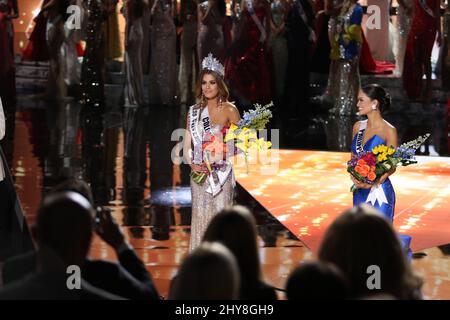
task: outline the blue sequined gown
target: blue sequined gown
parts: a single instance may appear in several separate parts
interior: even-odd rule
[[[364,134],[367,123],[367,120],[360,122],[360,129],[353,139],[351,150],[353,154],[358,154],[362,150],[365,152],[371,151],[375,147],[381,144],[387,143],[379,136],[375,135],[371,137],[362,145],[364,138]],[[382,206],[377,200],[373,206],[377,209],[393,224],[396,197],[394,189],[389,178],[381,185],[388,203],[382,203]],[[355,206],[366,202],[371,189],[357,189],[353,195],[353,205]],[[399,235],[402,241],[404,249],[408,251],[408,257],[411,258],[411,252],[410,247],[411,237],[406,235]]]

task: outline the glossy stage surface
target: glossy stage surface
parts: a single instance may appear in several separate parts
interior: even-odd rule
[[[89,128],[80,123],[80,106],[71,101],[58,103],[33,99],[22,96],[16,106],[4,103],[10,121],[3,147],[15,178],[16,188],[29,224],[33,224],[38,206],[42,198],[59,180],[64,173],[85,179],[92,187],[96,204],[109,208],[152,275],[161,295],[167,296],[171,280],[188,251],[190,231],[191,207],[188,166],[173,164],[169,155],[176,143],[171,137],[173,130],[185,127],[186,108],[178,106],[136,109],[115,107],[106,112],[102,128]],[[334,217],[351,205],[350,181],[345,166],[349,153],[337,152],[341,135],[332,129],[332,117],[322,121],[318,115],[307,130],[282,138],[281,148],[294,145],[298,150],[273,152],[279,161],[271,176],[252,173],[258,167],[249,165],[251,175],[247,176],[245,166],[236,165],[238,182],[236,202],[250,207],[256,218],[258,226],[258,243],[264,278],[276,288],[284,288],[288,275],[301,261],[313,259],[323,233]],[[396,229],[412,236],[417,258],[412,261],[415,271],[425,278],[424,294],[431,299],[450,299],[450,246],[436,246],[450,242],[448,209],[449,182],[448,159],[444,157],[423,157],[419,165],[398,169],[392,180],[397,194]],[[91,258],[116,260],[115,252],[95,236],[90,253]],[[410,122],[396,121],[392,121],[404,136],[415,136],[429,131]],[[354,119],[345,119],[343,137],[347,137]],[[410,117],[419,118],[420,114],[408,113]],[[444,135],[442,126],[434,129]],[[279,297],[284,298],[283,292],[279,290]],[[317,151],[303,151],[306,147]]]
[[[249,175],[244,166],[236,166],[237,180],[251,195],[310,249],[316,253],[320,245],[320,241],[328,227],[338,216],[352,205],[352,194],[349,190],[352,184],[346,169],[346,163],[350,157],[350,153],[295,150],[273,150],[267,157],[266,165],[257,165],[249,166]],[[418,156],[416,165],[398,168],[396,173],[390,177],[396,193],[396,203],[394,225],[398,232],[412,236],[412,250],[416,251],[450,243],[450,218],[448,205],[450,196],[450,157],[428,157]]]

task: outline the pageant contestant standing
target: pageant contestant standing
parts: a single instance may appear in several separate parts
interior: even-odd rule
[[[404,65],[409,66],[403,70],[403,84],[408,96],[411,100],[415,100],[429,102],[432,94],[432,75],[431,56],[437,33],[439,45],[441,40],[440,4],[440,0],[415,0],[415,12],[407,42]],[[426,83],[424,88],[422,80],[424,73],[426,77]]]
[[[274,97],[277,105],[282,101],[285,89],[285,84],[288,59],[288,46],[286,36],[286,20],[289,8],[289,3],[285,0],[274,0],[271,4],[271,12],[272,16],[271,23],[271,31],[269,39],[269,43],[272,54],[274,71],[275,87],[275,93]]]
[[[226,80],[229,81],[231,87],[234,94],[238,100],[247,105],[255,103],[267,103],[273,99],[272,92],[272,59],[268,49],[268,41],[270,33],[271,7],[266,0],[242,0],[241,6],[242,10],[239,16],[237,24],[235,37],[231,54],[226,61]]]
[[[197,44],[199,63],[210,53],[211,53],[221,61],[223,61],[224,49],[224,43],[223,24],[226,12],[225,0],[207,0],[209,1],[204,1],[198,5],[198,42]]]
[[[307,107],[309,102],[310,72],[311,63],[310,52],[312,46],[315,41],[315,34],[313,29],[314,15],[313,9],[309,0],[295,0],[292,4],[292,6],[287,15],[286,24],[286,35],[288,50],[288,60],[286,76],[285,97],[283,107],[286,111],[284,114],[286,121],[293,119],[302,119],[303,124],[307,123],[309,108]]]
[[[202,61],[202,68],[196,90],[197,104],[190,107],[187,119],[187,132],[184,149],[190,152],[185,152],[186,162],[190,164],[192,171],[196,174],[206,173],[207,169],[204,163],[204,155],[202,149],[202,143],[205,135],[219,133],[223,128],[232,124],[237,124],[240,119],[239,113],[236,107],[228,101],[229,91],[224,82],[224,66],[210,54]],[[190,251],[196,248],[201,242],[204,232],[213,216],[222,209],[233,204],[235,180],[231,163],[222,157],[216,161],[209,159],[214,171],[201,183],[197,183],[191,177],[192,209]]]
[[[371,50],[372,55],[375,60],[386,61],[393,61],[394,59],[389,37],[390,37],[390,13],[389,15],[391,4],[390,6],[391,0],[367,0],[367,7],[376,6],[379,10],[379,16],[378,21],[380,22],[380,26],[375,28],[366,28],[365,34]]]
[[[177,76],[176,47],[176,29],[173,18],[174,9],[171,0],[155,0],[154,4],[151,10],[151,54],[149,86],[149,90],[150,104],[164,105],[169,106],[174,105],[177,100],[177,91],[178,87]]]
[[[181,104],[188,105],[194,103],[194,87],[197,79],[193,77],[198,75],[199,66],[197,50],[198,27],[197,16],[197,3],[193,0],[186,0],[181,2],[181,8],[179,18],[183,29],[181,37],[181,59],[179,75],[180,93],[180,100]]]
[[[331,47],[330,59],[335,61],[335,67],[330,69],[330,73],[329,90],[335,94],[334,108],[330,112],[342,115],[350,115],[355,107],[360,85],[359,62],[362,40],[362,32],[361,25],[363,13],[363,9],[357,2],[357,0],[345,0],[340,14],[337,18],[335,33],[332,38]]]
[[[106,11],[101,0],[87,0],[88,20],[86,34],[86,46],[83,61],[81,75],[81,101],[90,111],[94,111],[103,114],[104,110],[104,74],[104,40],[103,25],[106,18]]]
[[[401,77],[403,73],[404,61],[406,46],[411,25],[412,18],[414,9],[414,3],[406,0],[397,0],[399,5],[397,11],[398,9],[397,22],[397,37],[396,59],[396,68],[394,73],[397,77]]]
[[[125,3],[124,16],[126,20],[125,43],[125,63],[127,80],[125,88],[125,106],[142,106],[144,103],[144,79],[142,65],[142,47],[144,35],[142,25],[142,17],[144,5],[143,0],[127,0]]]
[[[382,118],[382,114],[390,108],[391,100],[390,96],[383,87],[375,84],[364,86],[359,92],[357,105],[359,116],[367,116],[367,120],[356,122],[353,128],[353,140],[351,149],[353,154],[358,155],[370,151],[375,147],[381,144],[398,148],[398,138],[396,128]],[[353,195],[353,206],[368,202],[371,193],[385,195],[381,197],[385,201],[376,201],[372,205],[377,209],[392,223],[394,216],[396,198],[394,189],[389,178],[395,171],[395,166],[392,170],[381,176],[376,184],[372,185],[361,182],[350,175],[353,182],[357,189]],[[401,235],[402,240],[406,249],[409,249],[409,244],[411,240],[410,236]]]
[[[47,23],[47,29],[46,38],[49,55],[49,63],[50,65],[47,86],[46,95],[50,98],[62,99],[66,94],[67,89],[64,80],[64,66],[61,48],[65,40],[64,26],[67,15],[67,8],[70,4],[70,0],[52,0],[42,7],[42,12],[47,12],[48,16]]]
[[[23,59],[33,61],[45,61],[49,60],[49,55],[46,40],[46,30],[47,22],[48,18],[46,13],[42,9],[51,0],[44,0],[41,7],[41,11],[39,13],[34,19],[34,27],[32,32],[29,38],[29,41],[23,53]]]

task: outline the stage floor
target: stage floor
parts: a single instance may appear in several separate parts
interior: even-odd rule
[[[30,107],[16,113],[16,123],[7,145],[12,156],[12,165],[17,191],[26,215],[28,224],[32,226],[41,199],[56,183],[59,172],[67,166],[91,180],[91,185],[101,191],[107,190],[108,199],[100,198],[98,204],[109,207],[122,228],[128,240],[149,270],[161,295],[167,297],[171,280],[188,252],[190,232],[190,211],[189,170],[187,166],[174,166],[170,159],[170,145],[160,144],[169,141],[172,130],[179,127],[179,123],[170,119],[184,119],[185,115],[177,109],[165,108],[153,108],[148,114],[136,112],[135,116],[138,121],[130,130],[139,132],[131,145],[146,154],[132,171],[129,167],[126,172],[138,177],[142,174],[146,179],[142,181],[143,196],[129,198],[129,188],[125,182],[126,147],[124,137],[131,133],[121,127],[113,126],[105,128],[104,160],[92,164],[103,180],[93,180],[84,164],[90,163],[92,153],[82,153],[75,135],[69,134],[79,131],[77,118],[70,115],[78,110],[75,106],[50,106],[46,108]],[[301,261],[313,259],[323,233],[334,217],[351,205],[350,181],[344,169],[349,153],[298,151],[272,151],[274,157],[280,158],[279,169],[272,177],[254,173],[256,166],[250,166],[251,175],[245,176],[245,166],[236,166],[239,193],[247,191],[270,212],[259,206],[254,212],[258,217],[258,240],[260,259],[265,280],[276,288],[283,288],[290,273]],[[413,269],[425,280],[423,291],[429,299],[450,299],[450,245],[436,247],[436,245],[450,242],[446,199],[449,191],[449,158],[427,158],[419,158],[423,164],[399,169],[392,179],[397,195],[396,228],[413,236],[413,248],[423,253],[422,258],[412,260]],[[117,261],[115,252],[95,235],[89,257]],[[254,200],[246,195],[246,199],[238,201],[239,204],[254,204]],[[292,236],[278,220],[292,231],[300,240]],[[412,134],[416,136],[425,130],[418,128]],[[418,118],[417,122],[424,122],[422,113]],[[402,123],[413,126],[409,120]],[[279,298],[285,297],[280,291]]]
[[[349,190],[352,184],[346,169],[346,163],[350,157],[350,153],[295,150],[272,150],[266,160],[266,165],[249,165],[249,175],[244,164],[236,165],[236,180],[262,205],[309,248],[316,254],[325,231],[335,218],[352,205],[352,194]],[[396,203],[394,225],[398,232],[412,236],[412,250],[417,251],[450,243],[450,214],[449,210],[450,194],[450,158],[442,157],[427,157],[417,156],[418,164],[399,168],[391,178],[396,194]]]

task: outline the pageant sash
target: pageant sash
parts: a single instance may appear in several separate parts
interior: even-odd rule
[[[426,0],[419,0],[419,3],[424,11],[430,16],[434,18],[435,16],[433,10],[431,10],[430,6],[429,8],[426,2]]]
[[[211,126],[208,109],[207,107],[200,112],[201,109],[194,106],[191,107],[189,116],[190,122],[189,127],[190,125],[191,134],[194,147],[194,163],[200,164],[208,155],[207,153],[203,154],[202,148],[203,136],[206,133],[211,133]],[[218,194],[222,189],[223,184],[225,183],[231,171],[231,164],[228,164],[225,170],[215,170],[210,174],[209,174],[207,179],[208,187],[206,188],[206,192],[211,194],[214,196]]]
[[[356,148],[357,154],[360,154],[364,152],[364,147],[363,143],[364,133],[367,126],[367,120],[365,120],[360,122],[360,126],[359,130],[357,134],[356,141]]]
[[[266,39],[267,38],[267,34],[265,29],[258,17],[256,16],[252,1],[253,0],[246,0],[247,9],[252,19],[255,23],[261,34],[259,41],[263,43]]]
[[[371,189],[366,201],[366,203],[371,203],[373,207],[376,203],[378,201],[380,208],[384,203],[388,204],[388,201],[385,194],[383,189],[381,185],[377,185],[379,186],[373,186]]]
[[[189,119],[190,121],[189,126],[192,138],[192,142],[194,147],[193,150],[194,150],[193,155],[193,162],[197,164],[199,164],[203,162],[201,151],[202,139],[202,135],[199,131],[198,124],[199,120],[200,112],[201,109],[194,105],[195,106],[191,106],[189,113]]]

